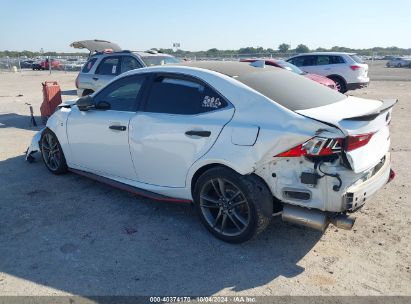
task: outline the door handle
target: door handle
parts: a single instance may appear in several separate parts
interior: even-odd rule
[[[97,77],[93,77],[92,79],[96,81],[100,78]]]
[[[189,130],[191,131],[186,131],[185,134],[189,136],[193,136],[208,137],[212,134],[211,133],[210,131],[203,131]]]
[[[124,131],[126,130],[126,126],[114,125],[110,126],[109,125],[109,129],[110,129],[118,131]]]

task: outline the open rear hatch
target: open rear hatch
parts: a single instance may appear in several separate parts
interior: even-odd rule
[[[397,100],[374,100],[364,99],[350,96],[340,101],[320,107],[302,110],[297,110],[296,112],[310,118],[338,127],[346,136],[342,141],[343,145],[344,154],[354,172],[358,173],[369,169],[377,165],[389,150],[390,142],[389,125],[391,118],[392,107],[397,103]]]
[[[115,43],[103,40],[93,39],[95,40],[92,40],[76,41],[70,44],[71,47],[79,49],[88,49],[91,53],[98,52],[102,52],[107,49],[111,49],[115,52],[117,52],[122,51],[121,47]]]

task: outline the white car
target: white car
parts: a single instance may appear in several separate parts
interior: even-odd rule
[[[301,54],[287,59],[287,61],[297,66],[305,72],[316,74],[330,78],[335,82],[338,89],[342,94],[349,90],[353,90],[365,87],[369,85],[368,68],[368,64],[364,63],[355,53],[331,52],[314,52],[312,53]]]
[[[193,202],[203,223],[212,234],[226,242],[243,242],[256,235],[267,227],[272,215],[281,214],[284,220],[324,230],[330,222],[339,227],[350,229],[355,221],[345,213],[357,210],[392,177],[389,149],[390,144],[389,129],[392,108],[397,101],[368,100],[346,96],[287,70],[253,63],[247,64],[236,62],[195,62],[177,66],[162,66],[138,69],[121,75],[99,91],[75,101],[63,103],[47,122],[47,127],[35,134],[26,156],[29,161],[35,151],[40,151],[46,167],[53,173],[60,174],[69,170],[153,199],[180,202]]]

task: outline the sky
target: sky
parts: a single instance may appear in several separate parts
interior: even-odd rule
[[[250,1],[234,0],[154,0],[150,1],[130,0],[6,0],[0,2],[2,12],[0,20],[0,50],[23,50],[38,51],[42,48],[46,51],[71,52],[75,50],[68,45],[75,40],[102,39],[118,43],[123,49],[138,50],[146,50],[152,48],[171,48],[174,42],[180,43],[183,50],[236,49],[249,46],[277,49],[279,44],[286,43],[294,48],[301,43],[306,45],[310,48],[340,46],[359,48],[398,46],[404,48],[411,48],[411,0],[384,1],[380,0],[352,0],[336,1],[302,0],[297,1],[257,0]]]

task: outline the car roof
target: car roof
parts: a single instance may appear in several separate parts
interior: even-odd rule
[[[341,52],[310,52],[308,53],[304,53],[293,56],[292,57],[302,56],[311,55],[354,55],[357,53]]]
[[[261,73],[266,72],[272,70],[283,70],[276,67],[266,65],[264,68],[256,67],[251,64],[247,62],[225,61],[197,61],[193,62],[184,62],[178,65],[199,68],[210,70],[232,77],[238,80],[243,76],[248,75],[252,73]]]
[[[240,83],[270,99],[280,105],[293,111],[318,106],[341,100],[346,96],[302,76],[292,73],[285,69],[279,68],[273,66],[265,65],[264,68],[255,66],[251,63],[234,61],[196,61],[150,67],[132,70],[125,73],[124,76],[143,73],[179,73],[199,77],[213,86],[218,86],[222,88],[220,79],[226,77],[233,78],[231,84],[236,86]]]
[[[167,54],[158,52],[156,53],[140,51],[132,51],[132,53],[136,54],[142,57],[147,57],[151,56],[153,57],[157,56],[166,57],[174,57],[174,56]]]
[[[168,54],[162,53],[155,53],[140,51],[136,51],[122,50],[124,51],[114,52],[105,53],[103,52],[96,53],[91,57],[102,57],[109,56],[128,55],[133,54],[138,56],[139,57],[175,57],[173,56]]]

